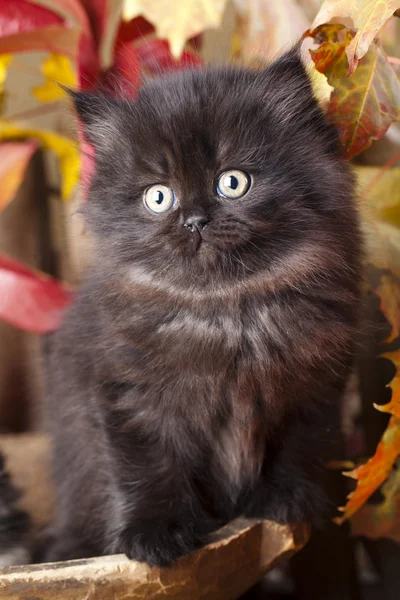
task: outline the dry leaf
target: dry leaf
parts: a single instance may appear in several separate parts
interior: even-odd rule
[[[400,0],[326,0],[322,6],[315,19],[313,25],[313,29],[328,22],[333,18],[340,21],[340,19],[352,19],[354,26],[357,30],[357,33],[346,49],[346,53],[350,69],[348,74],[352,74],[356,68],[359,60],[365,56],[373,40],[381,28],[386,22],[400,6]]]
[[[382,538],[388,538],[400,543],[400,463],[397,468],[392,471],[388,479],[382,487],[381,491],[384,497],[383,503],[375,504],[367,504],[360,509],[353,517],[351,521],[351,530],[353,535],[361,536],[365,536],[372,539]]]
[[[310,51],[317,70],[326,75],[329,84],[334,87],[328,109],[328,114],[338,129],[340,140],[344,148],[344,156],[350,159],[371,145],[372,140],[382,138],[392,122],[400,119],[400,81],[379,45],[374,42],[365,56],[360,62],[359,67],[352,77],[347,78],[347,62],[345,51],[355,34],[339,25],[323,25],[309,33],[316,40],[323,40],[318,49]],[[345,34],[345,39],[341,40],[342,29]]]
[[[387,428],[385,431],[373,457],[364,464],[349,472],[343,473],[347,476],[357,480],[357,487],[349,496],[345,507],[339,509],[343,512],[343,516],[335,520],[339,524],[353,516],[365,503],[378,488],[382,485],[389,475],[395,462],[400,454],[400,420],[394,416],[390,420]]]
[[[226,4],[226,0],[186,0],[171,4],[171,0],[124,0],[123,11],[123,18],[128,21],[142,15],[156,27],[158,37],[169,40],[172,55],[176,58],[180,56],[186,41],[207,29],[216,28],[220,25],[224,9]]]

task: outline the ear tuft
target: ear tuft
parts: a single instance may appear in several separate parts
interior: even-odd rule
[[[95,93],[79,92],[63,87],[63,88],[72,101],[84,134],[85,138],[96,147],[104,146],[106,140],[110,141],[114,134],[118,136],[118,115],[120,107],[120,102],[114,98]]]

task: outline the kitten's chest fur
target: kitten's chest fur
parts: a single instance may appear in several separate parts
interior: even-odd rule
[[[223,301],[219,299],[186,303],[166,302],[162,304],[141,298],[134,302],[128,327],[117,327],[113,339],[113,369],[119,370],[119,377],[134,384],[134,390],[123,399],[123,406],[132,408],[134,421],[140,429],[148,427],[153,432],[158,428],[160,439],[167,445],[179,444],[191,452],[193,438],[197,436],[195,447],[203,449],[210,473],[227,480],[233,496],[256,479],[262,466],[266,433],[264,416],[261,412],[261,395],[267,393],[267,385],[260,380],[260,367],[257,363],[260,352],[267,352],[267,330],[259,312],[247,301],[232,297]]]

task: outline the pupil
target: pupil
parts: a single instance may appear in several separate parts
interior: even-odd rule
[[[155,200],[158,205],[161,205],[164,199],[164,194],[160,191],[158,191],[156,195],[156,200]]]
[[[234,176],[230,176],[229,179],[229,186],[232,190],[236,190],[239,184],[238,179]]]

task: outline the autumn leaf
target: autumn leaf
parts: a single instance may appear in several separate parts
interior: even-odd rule
[[[79,179],[80,169],[79,155],[76,142],[65,137],[48,131],[36,129],[22,125],[12,124],[0,119],[0,140],[14,140],[21,139],[25,140],[31,138],[38,141],[44,148],[53,151],[57,156],[60,162],[62,178],[62,198],[68,199],[72,191]]]
[[[357,172],[359,191],[359,208],[362,219],[366,252],[369,263],[373,264],[376,268],[390,271],[392,277],[400,278],[400,168],[393,168],[385,171],[381,168],[371,167],[359,167]],[[385,291],[389,291],[388,286]]]
[[[67,56],[77,64],[78,77],[81,88],[90,90],[94,85],[99,69],[99,63],[95,48],[90,22],[79,0],[48,0],[2,0],[1,9],[0,32],[0,54],[33,51],[40,51]]]
[[[276,3],[269,0],[255,0],[251,2],[247,0],[235,0],[235,4],[238,10],[237,38],[240,45],[235,51],[246,60],[253,59],[261,59],[266,62],[272,60],[283,48],[287,48],[297,41],[308,27],[309,22],[303,11],[295,0],[280,0]]]
[[[113,56],[115,44],[120,30],[123,0],[81,0],[84,6],[91,22],[98,55],[99,55],[102,68],[106,69],[110,68],[113,62]]]
[[[0,54],[18,52],[29,50],[41,50],[58,51],[62,53],[74,52],[78,43],[78,34],[70,36],[68,31],[66,36],[66,29],[62,18],[53,12],[31,3],[27,0],[2,0],[1,5],[0,38]]]
[[[385,405],[380,405],[374,404],[376,409],[382,412],[389,413],[393,415],[400,421],[400,351],[395,351],[393,352],[388,352],[383,354],[382,357],[386,358],[392,361],[396,368],[396,373],[392,380],[387,386],[391,389],[392,393],[391,399],[389,403]]]
[[[349,75],[355,71],[359,60],[365,56],[373,40],[381,28],[386,22],[400,6],[400,0],[326,0],[317,15],[313,23],[314,29],[321,25],[328,23],[333,18],[340,21],[340,19],[352,19],[354,27],[357,31],[354,37],[347,47],[346,50],[349,66]]]
[[[14,197],[23,180],[25,171],[33,154],[37,148],[36,141],[27,141],[25,142],[12,142],[0,144],[0,211],[4,209]]]
[[[68,26],[73,26],[79,29],[83,33],[89,36],[92,34],[90,21],[81,1],[79,0],[28,0],[29,4],[34,5],[36,9],[42,7],[47,13],[59,15],[63,22],[68,24]],[[26,0],[13,0],[13,2],[19,3]]]
[[[354,536],[365,536],[371,539],[384,538],[392,539],[396,542],[400,543],[400,464],[398,463],[381,489],[384,500],[378,504],[366,504],[352,517],[351,524],[351,531]]]
[[[343,512],[343,516],[339,518],[335,519],[335,523],[340,524],[351,517],[359,510],[378,488],[382,485],[389,475],[395,462],[400,454],[400,419],[394,416],[392,416],[373,457],[364,464],[351,471],[343,473],[348,477],[355,479],[357,483],[355,490],[348,496],[348,500],[345,506],[339,509]]]
[[[65,309],[72,300],[72,291],[66,286],[61,284],[43,273],[31,269],[4,255],[0,255],[0,318],[12,325],[28,331],[42,334],[55,329],[59,326],[62,315]]]
[[[123,9],[123,18],[128,21],[137,17],[142,16],[154,25],[159,38],[168,40],[172,54],[175,58],[179,57],[187,40],[209,28],[217,28],[220,24],[227,0],[185,0],[172,5],[170,0],[124,0]]]
[[[57,54],[52,54],[41,64],[41,70],[46,79],[44,84],[34,89],[33,93],[38,100],[42,102],[49,102],[63,98],[65,94],[58,84],[71,88],[76,88],[76,76],[72,67],[70,60],[65,56]]]
[[[2,54],[4,55],[0,55],[0,110],[2,109],[4,97],[4,86],[7,74],[7,69],[12,59],[12,56],[8,54]]]
[[[387,319],[391,326],[391,332],[389,338],[386,340],[387,344],[397,338],[400,334],[400,281],[391,274],[386,275],[382,275],[378,287],[374,290],[380,299],[380,309]]]
[[[175,59],[171,54],[168,43],[163,40],[153,39],[145,40],[139,42],[135,47],[139,61],[141,70],[151,74],[155,76],[165,72],[178,70],[181,71],[187,68],[199,67],[204,63],[198,54],[188,50],[184,50],[179,59]]]
[[[333,88],[328,108],[328,115],[337,126],[341,143],[344,149],[344,157],[350,159],[371,145],[373,139],[381,139],[392,123],[400,118],[400,81],[378,43],[373,43],[365,56],[360,61],[359,67],[352,77],[347,78],[347,62],[345,51],[355,34],[339,25],[322,25],[309,34],[318,41],[323,40],[318,49],[310,51],[313,60],[318,71],[324,74]],[[339,37],[343,29],[344,41]]]

